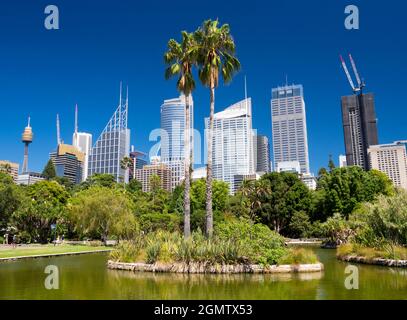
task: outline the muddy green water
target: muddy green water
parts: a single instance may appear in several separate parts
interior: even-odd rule
[[[313,299],[407,299],[407,269],[402,269],[362,265],[357,265],[359,272],[359,290],[347,290],[344,284],[346,275],[345,268],[348,264],[335,259],[335,250],[327,250],[316,248],[315,250],[320,260],[325,266],[325,271],[321,273],[272,275],[190,275],[168,274],[134,273],[126,271],[115,271],[106,269],[107,254],[95,254],[49,258],[31,259],[9,262],[0,262],[0,299]],[[44,283],[46,276],[44,270],[47,265],[56,265],[59,270],[59,290],[46,290]]]

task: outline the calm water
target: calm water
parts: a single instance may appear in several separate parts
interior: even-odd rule
[[[322,273],[283,275],[191,275],[138,273],[109,270],[105,267],[107,259],[107,254],[97,254],[51,258],[46,258],[0,263],[0,299],[407,299],[407,269],[403,269],[358,265],[359,271],[359,290],[347,290],[344,286],[345,275],[344,270],[347,264],[336,260],[334,250],[315,249],[320,261],[324,263],[326,270]],[[58,266],[60,274],[60,290],[46,290],[44,284],[45,277],[44,270],[46,266],[51,264]]]

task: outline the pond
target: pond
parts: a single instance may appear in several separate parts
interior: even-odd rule
[[[348,263],[341,262],[336,259],[334,250],[314,248],[320,260],[325,266],[325,271],[321,273],[298,274],[262,275],[245,274],[241,275],[199,275],[138,273],[110,270],[106,268],[108,254],[93,254],[50,258],[30,259],[0,263],[0,299],[234,299],[370,299],[407,299],[407,269],[402,269],[363,265],[357,265],[359,272],[359,290],[347,290],[344,284],[346,275],[344,270]],[[47,275],[44,271],[47,265],[54,265],[58,267],[59,273],[59,290],[47,290],[43,284]]]

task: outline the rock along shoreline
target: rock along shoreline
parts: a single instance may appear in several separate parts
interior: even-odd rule
[[[320,272],[324,270],[324,267],[322,263],[310,264],[288,265],[279,265],[265,266],[250,264],[239,264],[235,265],[219,264],[213,264],[193,262],[189,263],[157,263],[153,264],[139,263],[131,263],[117,262],[109,260],[106,266],[110,269],[131,271],[136,272],[175,273],[204,274],[227,274],[250,273],[262,274],[281,273],[301,273]]]
[[[347,262],[351,262],[364,264],[375,265],[391,267],[396,267],[407,268],[407,260],[398,260],[379,258],[368,259],[368,258],[361,256],[348,255],[350,256],[336,257],[340,260]]]

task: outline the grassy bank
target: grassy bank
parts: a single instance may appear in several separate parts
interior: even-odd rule
[[[344,258],[350,256],[356,256],[365,258],[368,260],[372,260],[377,258],[397,260],[407,260],[407,248],[401,246],[391,245],[383,246],[383,248],[374,248],[368,247],[353,243],[349,243],[338,247],[337,252],[337,258]]]
[[[58,246],[50,245],[40,245],[36,246],[24,246],[13,248],[10,246],[5,247],[5,246],[0,247],[0,258],[10,258],[28,256],[46,255],[75,253],[99,251],[102,250],[109,250],[109,248],[102,246],[96,246],[74,245],[56,245]]]

